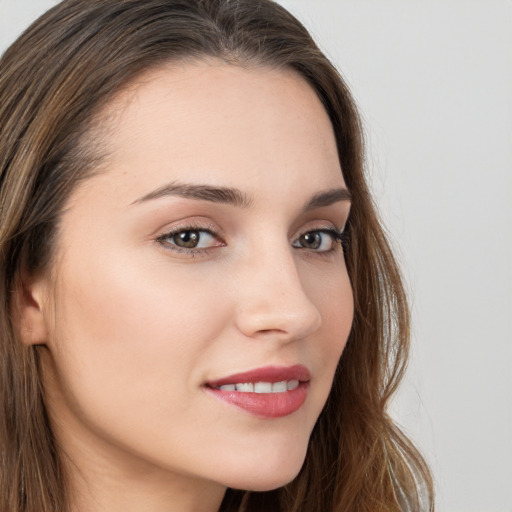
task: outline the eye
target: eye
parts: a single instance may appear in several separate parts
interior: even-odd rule
[[[327,252],[335,249],[336,244],[340,244],[342,237],[342,233],[335,229],[323,229],[306,232],[300,235],[298,239],[293,242],[293,247],[313,250],[317,252]]]
[[[204,228],[181,227],[159,237],[157,241],[169,249],[181,252],[196,252],[205,251],[211,248],[222,246],[224,245],[212,231]]]
[[[210,233],[206,231],[194,230],[189,230],[185,231],[182,231],[169,237],[172,242],[179,247],[186,248],[204,248],[209,246],[213,237]]]

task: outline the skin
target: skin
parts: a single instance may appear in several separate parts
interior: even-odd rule
[[[303,464],[310,434],[329,393],[335,369],[349,335],[353,314],[353,298],[342,249],[327,232],[320,235],[321,249],[301,245],[301,235],[317,230],[343,229],[350,210],[346,199],[304,213],[301,208],[317,193],[345,187],[331,124],[325,111],[309,84],[291,71],[236,66],[212,61],[168,66],[147,74],[116,97],[108,108],[110,152],[103,171],[77,186],[63,214],[53,266],[45,275],[25,280],[23,319],[26,343],[42,344],[43,377],[50,417],[63,454],[76,512],[111,511],[217,511],[227,487],[265,491],[284,485],[295,477]],[[212,396],[204,390],[205,382],[267,365],[285,366],[302,363],[311,371],[310,389],[304,405],[291,415],[274,419],[260,418]],[[167,195],[143,201],[138,200],[165,185],[176,182],[238,188],[247,198],[245,206]],[[199,249],[176,252],[176,238],[161,239],[168,231],[188,228],[213,230],[214,236],[203,232]]]

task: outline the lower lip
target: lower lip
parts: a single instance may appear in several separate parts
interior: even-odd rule
[[[304,403],[307,396],[309,385],[307,382],[301,382],[298,387],[293,390],[279,393],[262,393],[230,391],[225,391],[207,386],[206,390],[217,398],[221,400],[229,403],[248,412],[253,415],[264,418],[278,418],[287,416],[297,411]]]

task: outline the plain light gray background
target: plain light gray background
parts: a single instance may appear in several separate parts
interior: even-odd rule
[[[374,192],[402,262],[413,308],[413,355],[407,377],[393,407],[395,417],[422,449],[434,470],[440,512],[512,512],[512,204],[512,1],[500,0],[279,0],[305,23],[351,85],[364,117],[368,139],[368,161]],[[57,2],[53,0],[0,0],[0,52],[37,16]]]

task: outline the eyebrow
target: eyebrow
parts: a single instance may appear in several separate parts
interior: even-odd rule
[[[205,185],[199,184],[189,184],[173,182],[163,186],[143,196],[132,203],[133,205],[168,196],[174,196],[223,204],[227,204],[242,208],[250,208],[254,202],[250,196],[238,189],[229,187]],[[337,202],[344,201],[351,201],[351,193],[345,188],[333,188],[316,194],[310,199],[306,203],[303,208],[304,212],[323,207],[329,206]]]
[[[173,182],[159,188],[136,200],[133,204],[137,204],[167,196],[174,196],[231,205],[243,208],[249,208],[252,204],[252,199],[246,194],[239,190],[234,188],[196,184],[186,184]]]
[[[345,201],[351,202],[352,197],[349,191],[345,188],[335,188],[324,191],[314,195],[304,206],[303,211],[309,211],[317,208],[326,207],[338,202]]]

